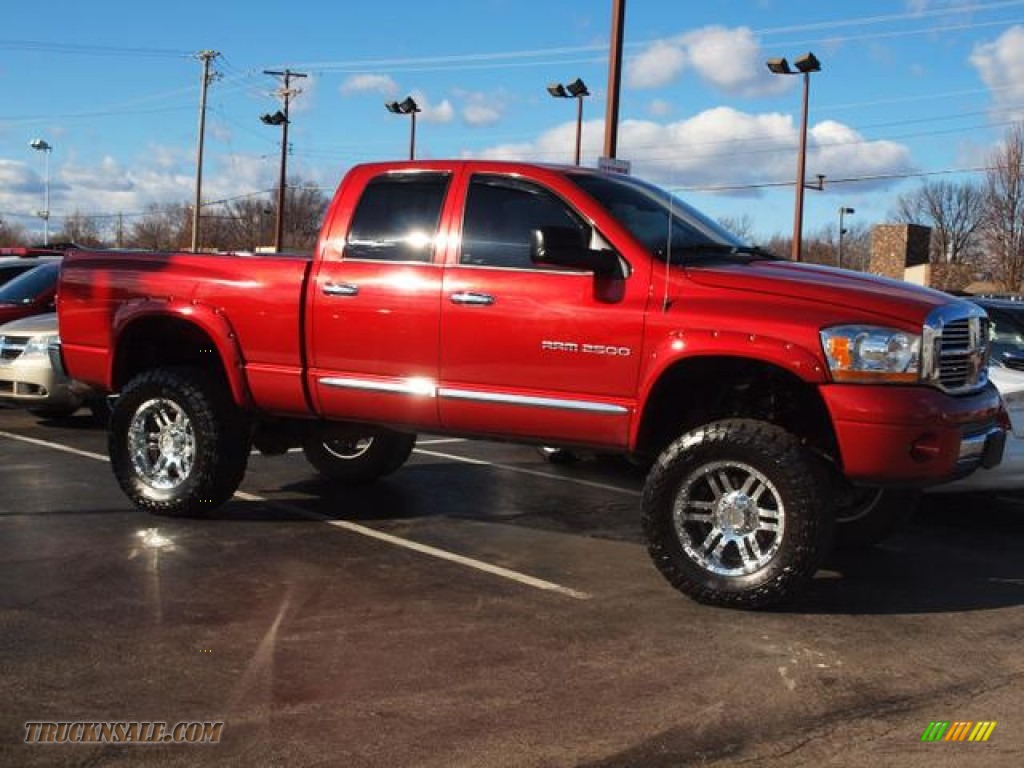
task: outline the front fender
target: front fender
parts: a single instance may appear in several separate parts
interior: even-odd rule
[[[827,383],[830,379],[819,356],[804,346],[787,340],[754,332],[723,331],[699,329],[673,331],[657,344],[648,349],[645,356],[647,364],[641,374],[638,390],[638,401],[644,410],[656,385],[669,369],[681,362],[703,358],[729,358],[766,364],[788,372],[805,382],[815,386]],[[632,427],[631,444],[635,446],[642,419],[636,419]]]
[[[117,372],[125,353],[123,341],[133,328],[150,319],[172,319],[200,330],[212,343],[212,348],[206,351],[215,356],[223,369],[234,401],[240,406],[249,406],[252,401],[247,381],[245,377],[244,358],[235,332],[223,310],[193,300],[141,299],[124,303],[116,310],[112,324],[114,354],[110,356],[107,378],[112,390],[124,383],[117,381]],[[173,344],[173,339],[167,339],[168,344]]]

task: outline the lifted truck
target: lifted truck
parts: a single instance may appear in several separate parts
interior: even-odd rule
[[[849,500],[866,493],[870,508],[892,513],[877,502],[877,487],[919,488],[998,463],[1005,435],[999,398],[986,376],[987,320],[982,309],[944,294],[854,272],[783,261],[739,241],[673,195],[638,179],[585,169],[460,160],[375,164],[354,167],[344,178],[330,206],[313,256],[71,252],[61,272],[59,306],[63,361],[73,377],[119,395],[109,423],[109,452],[116,479],[135,505],[156,514],[201,515],[228,500],[241,482],[251,446],[272,454],[300,444],[314,467],[339,482],[362,483],[398,470],[411,453],[417,432],[442,433],[631,454],[653,462],[642,494],[642,524],[654,564],[672,585],[702,603],[758,608],[790,597],[811,577],[831,547],[836,518],[852,519]]]

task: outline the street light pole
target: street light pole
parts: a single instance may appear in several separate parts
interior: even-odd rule
[[[582,118],[583,112],[583,98],[591,94],[582,79],[578,78],[564,87],[561,83],[550,84],[547,88],[550,95],[556,98],[573,98],[577,100],[577,112],[574,160],[576,166],[580,165],[581,157]]]
[[[843,237],[847,230],[844,227],[844,216],[855,214],[855,208],[841,206],[839,209],[839,224],[838,237],[837,260],[837,267],[843,268]]]
[[[608,93],[606,105],[604,150],[604,157],[616,159],[617,148],[620,90],[622,63],[622,50],[623,44],[626,0],[612,0],[612,21],[609,60]]]
[[[43,245],[49,245],[48,225],[48,221],[50,217],[50,166],[49,159],[53,146],[43,139],[38,138],[30,141],[30,148],[44,153],[44,205],[43,210],[38,212],[39,217],[43,220]]]
[[[797,166],[795,207],[792,243],[792,260],[799,262],[802,256],[802,225],[804,200],[806,149],[810,74],[821,70],[820,62],[813,53],[809,52],[793,61],[797,71],[791,70],[785,58],[775,58],[767,60],[767,66],[772,73],[782,75],[803,75],[803,86],[800,137]]]
[[[409,151],[409,161],[415,160],[416,120],[416,114],[422,111],[414,99],[409,95],[404,101],[400,102],[395,101],[386,103],[385,106],[388,111],[397,114],[410,114],[411,120]]]

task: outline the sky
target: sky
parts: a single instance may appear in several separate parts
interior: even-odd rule
[[[333,191],[346,169],[360,162],[402,159],[409,153],[410,119],[387,111],[384,103],[412,96],[423,110],[417,117],[417,158],[480,157],[559,163],[573,162],[577,102],[552,98],[545,87],[582,78],[592,95],[583,100],[582,165],[594,166],[603,151],[612,0],[454,0],[431,4],[409,0],[307,0],[302,4],[180,0],[170,5],[118,0],[52,0],[45,4],[5,0],[0,40],[0,87],[6,105],[0,114],[0,218],[41,236],[45,193],[50,189],[50,233],[60,230],[62,216],[77,213],[130,223],[152,203],[189,203],[194,197],[203,51],[216,51],[207,99],[202,198],[206,202],[266,193],[278,183],[281,128],[261,123],[260,116],[278,110],[281,81],[264,70],[299,72],[290,106],[288,176]],[[804,232],[837,227],[839,207],[853,208],[846,225],[868,226],[890,220],[896,198],[930,180],[977,181],[1012,121],[1024,119],[1024,0],[860,0],[856,3],[795,0],[625,0],[624,53],[617,156],[631,163],[631,173],[669,187],[713,217],[749,218],[756,240],[791,233],[803,78],[772,75],[765,60],[814,53],[822,65],[809,81],[807,179],[825,175],[824,188],[805,192]],[[29,146],[37,138],[52,146],[48,153]]]

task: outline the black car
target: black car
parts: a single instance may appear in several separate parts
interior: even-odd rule
[[[971,301],[985,309],[990,319],[990,360],[991,364],[1024,371],[1024,299],[985,297],[969,297]]]

